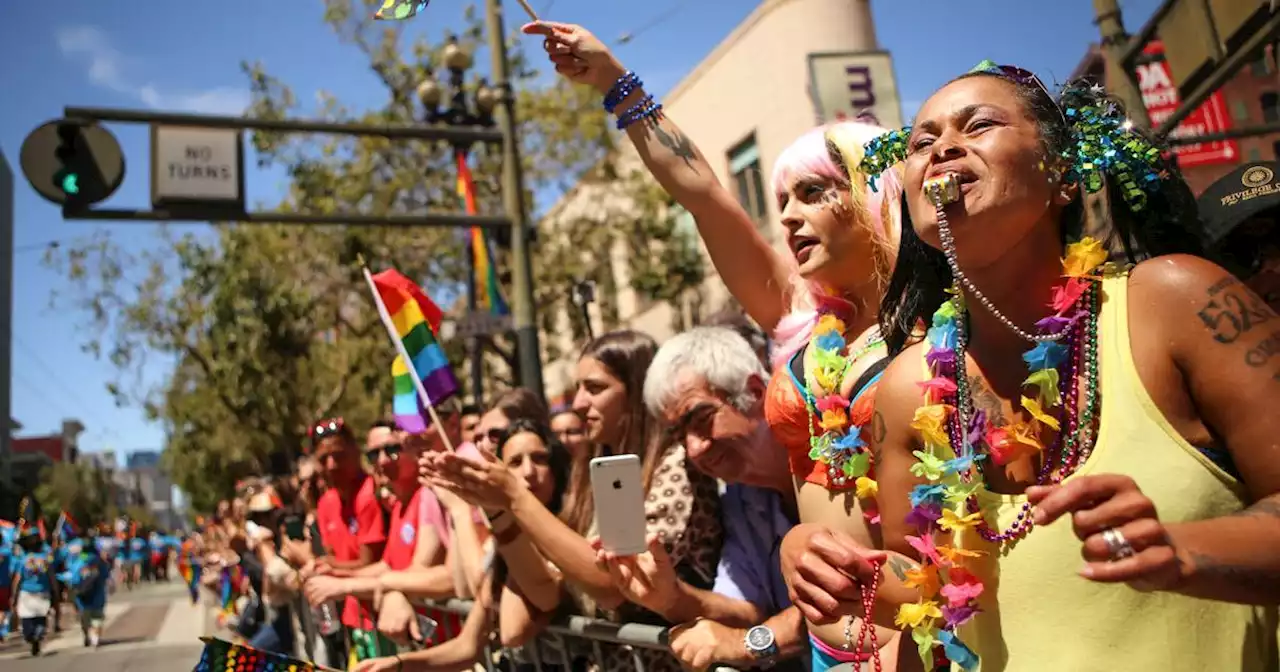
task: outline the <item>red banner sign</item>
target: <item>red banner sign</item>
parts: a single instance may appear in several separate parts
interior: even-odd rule
[[[1180,95],[1172,80],[1168,66],[1163,57],[1164,50],[1161,41],[1153,41],[1146,46],[1144,53],[1159,59],[1137,66],[1137,72],[1141,92],[1154,129],[1177,110],[1181,103]],[[1221,132],[1232,129],[1231,120],[1222,92],[1214,92],[1203,104],[1189,115],[1170,132],[1170,137],[1192,137]],[[1234,139],[1176,146],[1173,150],[1181,169],[1203,165],[1238,163],[1240,159],[1239,145]]]

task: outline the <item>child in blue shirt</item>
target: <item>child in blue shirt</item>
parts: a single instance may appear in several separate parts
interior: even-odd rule
[[[17,611],[22,623],[23,638],[30,644],[32,657],[39,655],[47,626],[48,614],[52,605],[53,576],[52,572],[53,552],[36,529],[28,529],[20,533],[19,550],[15,557],[16,570],[13,580],[17,593]]]
[[[106,606],[110,567],[92,544],[78,538],[67,544],[66,570],[57,578],[70,589],[79,614],[84,646],[99,647]]]

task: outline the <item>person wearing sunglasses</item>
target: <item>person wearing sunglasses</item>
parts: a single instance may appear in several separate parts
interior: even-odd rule
[[[382,554],[386,543],[386,525],[378,499],[374,479],[366,472],[362,463],[362,452],[351,430],[341,418],[323,419],[314,424],[310,433],[311,445],[310,457],[328,488],[317,500],[315,519],[326,556],[315,559],[311,566],[304,570],[304,575],[321,574],[342,575],[375,564]],[[375,636],[375,625],[372,615],[372,602],[362,601],[351,595],[334,595],[342,599],[341,620],[355,641],[365,641]],[[312,605],[318,606],[329,600],[312,601]],[[337,643],[329,645],[331,649],[338,649]]]
[[[405,595],[435,599],[449,599],[458,595],[450,568],[445,565],[445,547],[432,526],[420,524],[421,500],[435,495],[418,483],[417,460],[422,451],[431,449],[437,428],[431,427],[423,436],[389,430],[366,450],[366,458],[374,458],[377,470],[384,474],[394,499],[385,547],[380,561],[340,575],[316,576],[308,580],[305,589],[308,599],[315,605],[343,595],[353,595],[361,599],[373,600],[386,596],[382,604],[374,604],[376,611],[402,613],[407,605]],[[380,634],[375,634],[365,642],[353,637],[359,660],[396,652],[395,644]],[[433,641],[437,643],[461,627],[442,627]]]

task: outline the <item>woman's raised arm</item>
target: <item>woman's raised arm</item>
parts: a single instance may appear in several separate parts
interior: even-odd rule
[[[668,193],[694,217],[701,237],[722,280],[751,317],[769,333],[789,310],[790,265],[774,250],[760,233],[755,222],[730,191],[723,187],[701,152],[671,119],[664,114],[627,125],[626,132],[651,174]],[[589,85],[607,97],[626,71],[599,39],[578,25],[547,22],[524,25],[523,33],[544,36],[544,45],[559,74],[576,83]],[[647,98],[643,86],[634,86],[616,103],[615,114],[622,115]]]

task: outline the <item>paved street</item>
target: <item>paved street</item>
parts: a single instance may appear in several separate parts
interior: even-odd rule
[[[45,641],[44,654],[33,660],[20,636],[13,635],[0,646],[0,667],[7,672],[172,672],[189,672],[198,660],[202,646],[197,638],[214,632],[208,605],[192,606],[180,581],[155,585],[146,584],[132,592],[121,590],[111,597],[107,607],[105,631],[101,648],[95,650],[84,647],[79,627],[73,614],[63,616],[64,631]]]

